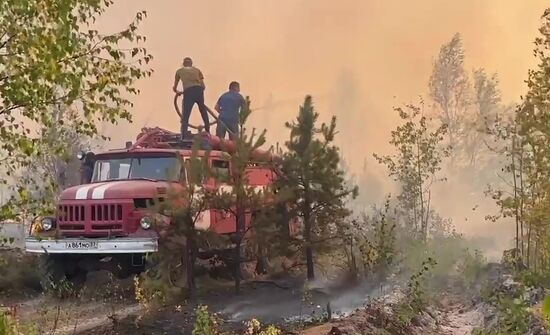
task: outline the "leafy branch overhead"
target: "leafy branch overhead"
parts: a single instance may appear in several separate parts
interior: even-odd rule
[[[121,31],[110,34],[104,34],[92,28],[96,19],[104,14],[113,1],[109,0],[73,0],[51,1],[27,0],[8,0],[0,2],[0,158],[3,175],[0,179],[0,183],[16,183],[17,194],[0,212],[1,217],[15,216],[14,206],[22,210],[23,203],[33,202],[33,198],[24,193],[29,185],[41,185],[56,192],[57,188],[64,185],[55,185],[59,176],[50,176],[52,180],[23,180],[20,175],[24,170],[44,157],[56,157],[63,161],[74,151],[73,142],[51,137],[52,129],[59,133],[68,131],[80,142],[99,134],[98,123],[116,123],[121,120],[131,121],[132,96],[140,93],[135,86],[138,79],[150,76],[152,72],[147,65],[153,57],[144,48],[136,46],[145,41],[145,37],[138,34],[138,25],[146,17],[146,12],[139,12],[129,25]],[[63,111],[64,117],[59,117],[58,111]]]
[[[33,134],[34,130],[63,124],[64,120],[55,120],[50,112],[52,107],[62,105],[75,110],[79,116],[71,125],[77,133],[92,136],[98,134],[97,121],[116,123],[120,120],[132,120],[128,108],[132,107],[130,96],[140,93],[135,87],[136,80],[150,75],[153,71],[143,68],[153,57],[142,47],[119,48],[120,44],[131,45],[145,41],[145,37],[137,33],[138,25],[146,15],[145,11],[138,13],[133,21],[121,32],[104,35],[91,27],[114,1],[108,0],[70,0],[56,1],[20,0],[7,0],[0,2],[0,156],[13,169],[29,163],[27,159],[35,150],[40,140]]]
[[[523,100],[510,120],[503,120],[495,125],[495,141],[499,141],[502,147],[500,151],[506,158],[506,164],[502,170],[503,186],[491,186],[487,192],[501,209],[499,215],[487,217],[494,221],[501,217],[511,217],[515,218],[516,238],[516,251],[519,255],[515,258],[517,267],[525,266],[529,268],[545,267],[550,256],[550,249],[547,223],[550,218],[550,204],[548,200],[550,169],[548,150],[550,146],[550,130],[548,126],[550,118],[550,92],[548,88],[550,80],[550,11],[548,8],[542,18],[542,25],[540,29],[540,36],[535,39],[535,48],[533,54],[538,59],[538,67],[529,71],[527,82],[528,91]]]

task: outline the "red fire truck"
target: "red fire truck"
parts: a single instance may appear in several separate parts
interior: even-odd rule
[[[102,269],[110,271],[118,277],[123,278],[144,270],[146,255],[158,251],[158,236],[153,227],[153,220],[147,208],[152,200],[165,197],[170,187],[185,184],[187,176],[181,162],[192,155],[191,147],[194,140],[180,140],[180,135],[160,128],[143,128],[134,144],[128,142],[125,149],[115,150],[87,156],[86,164],[93,167],[90,180],[83,184],[64,190],[60,196],[56,215],[42,218],[32,225],[30,234],[26,241],[26,252],[43,254],[42,271],[44,278],[43,285],[54,284],[64,279],[77,283],[83,283],[88,272]],[[235,143],[202,132],[204,146],[198,155],[208,154],[209,165],[219,171],[229,173],[230,166],[226,154],[235,150]],[[264,187],[273,182],[275,175],[271,164],[264,164],[273,159],[269,151],[256,151],[252,158],[259,164],[250,164],[248,175],[250,185]],[[216,210],[205,210],[196,226],[220,234],[232,234],[236,232],[235,219]],[[221,187],[214,179],[205,182],[208,187]],[[246,224],[251,224],[248,217]]]

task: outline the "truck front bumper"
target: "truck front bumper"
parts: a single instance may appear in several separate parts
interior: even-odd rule
[[[108,239],[94,238],[76,238],[48,239],[38,239],[34,237],[27,237],[25,243],[25,250],[30,253],[55,254],[113,254],[136,253],[150,253],[158,251],[158,243],[156,238],[133,238],[129,237]]]

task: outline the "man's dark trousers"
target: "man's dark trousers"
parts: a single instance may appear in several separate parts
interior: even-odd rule
[[[229,122],[219,121],[218,122],[216,130],[216,136],[222,138],[224,138],[227,132],[229,135],[229,139],[234,140],[238,139],[239,131],[239,127],[238,123],[233,122]]]
[[[183,108],[181,124],[181,134],[183,139],[188,132],[189,121],[192,109],[196,102],[198,106],[204,123],[204,129],[206,132],[210,132],[210,126],[207,109],[204,102],[204,88],[200,86],[193,86],[184,90],[183,97]]]

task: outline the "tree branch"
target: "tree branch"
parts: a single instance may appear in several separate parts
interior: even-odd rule
[[[5,113],[16,109],[28,107],[31,103],[20,103],[22,104],[18,104],[0,109],[0,115],[4,114]],[[69,94],[65,94],[65,95],[59,97],[51,100],[49,101],[44,101],[36,105],[41,105],[48,106],[64,100],[65,99],[69,96]],[[76,100],[84,96],[87,92],[91,91],[89,90],[84,90],[81,95],[78,96],[74,99]]]
[[[15,34],[13,35],[8,37],[5,41],[0,44],[0,49],[1,49],[5,48],[8,44],[16,35]],[[7,32],[3,32],[5,33],[0,37],[0,41],[1,40],[6,36]]]

